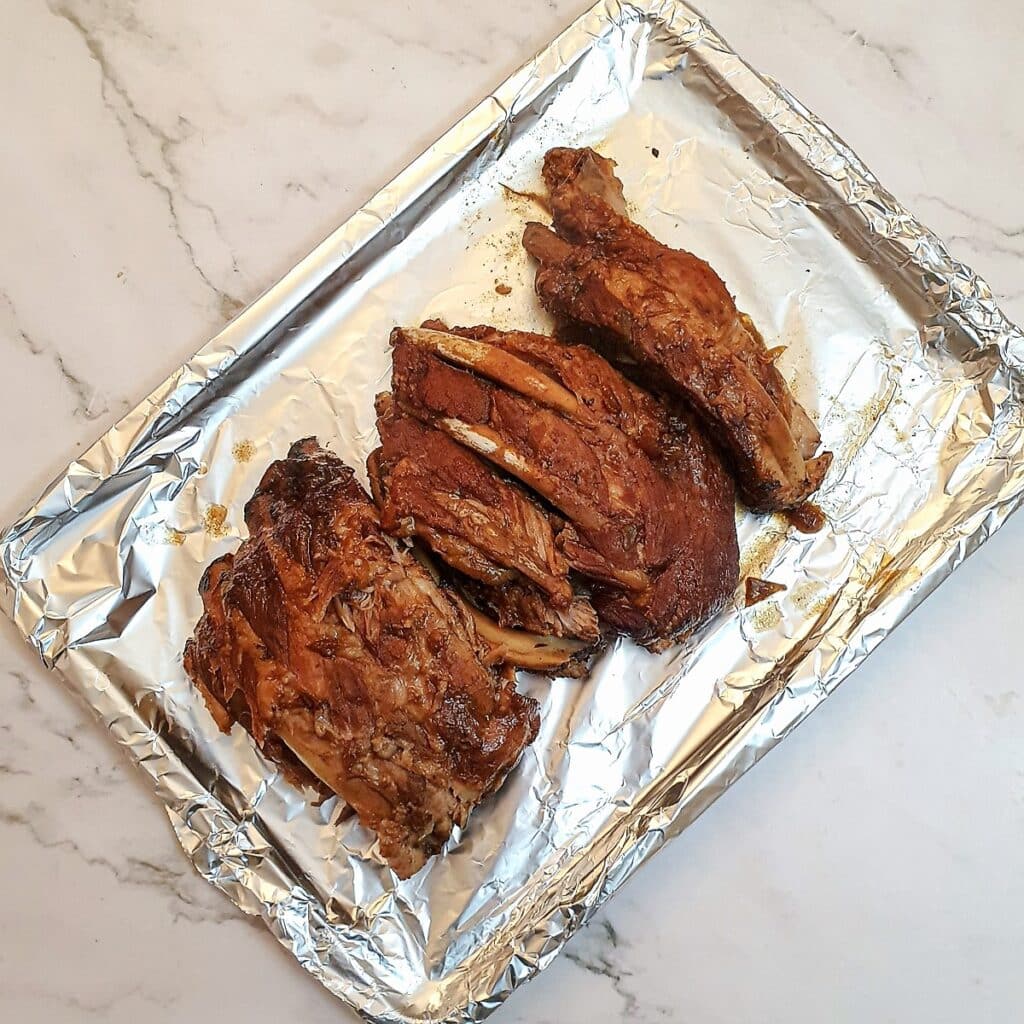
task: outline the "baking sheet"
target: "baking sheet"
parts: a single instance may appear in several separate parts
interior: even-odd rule
[[[819,703],[893,627],[1019,504],[1024,487],[1023,336],[1001,315],[986,286],[887,194],[847,147],[782,89],[745,66],[696,12],[678,2],[618,3],[600,3],[494,93],[70,467],[3,539],[4,607],[41,655],[90,706],[151,779],[186,853],[200,872],[247,913],[257,914],[303,966],[370,1020],[479,1020],[546,964],[602,901]],[[375,445],[373,396],[388,386],[388,330],[435,315],[453,323],[546,329],[519,240],[524,221],[543,214],[523,193],[538,189],[540,156],[552,144],[593,145],[616,160],[635,216],[660,238],[709,259],[772,344],[788,346],[779,365],[837,457],[819,498],[830,525],[817,536],[798,535],[779,518],[738,513],[744,571],[787,585],[775,598],[746,610],[741,599],[685,645],[654,656],[623,640],[604,654],[587,681],[520,678],[542,705],[542,732],[505,785],[425,870],[400,884],[377,858],[372,838],[332,800],[317,808],[282,779],[241,730],[222,736],[182,672],[180,651],[202,609],[195,587],[205,566],[243,537],[242,507],[268,463],[298,437],[315,434],[356,468]]]

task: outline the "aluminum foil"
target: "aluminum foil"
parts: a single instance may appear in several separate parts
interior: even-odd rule
[[[3,538],[4,606],[42,657],[90,706],[151,779],[184,850],[201,874],[248,914],[260,915],[280,942],[314,977],[372,1021],[480,1020],[551,960],[605,898],[812,710],[917,603],[1013,512],[1024,490],[1023,336],[998,310],[987,286],[898,204],[840,139],[780,87],[746,66],[696,12],[679,2],[600,3],[483,102],[78,460]],[[546,329],[519,238],[525,220],[541,213],[526,194],[538,188],[541,155],[552,144],[590,144],[617,160],[634,215],[661,239],[697,251],[716,267],[771,343],[788,346],[780,366],[837,456],[819,498],[830,522],[819,535],[801,535],[781,520],[738,513],[744,572],[785,584],[784,593],[748,609],[741,599],[685,645],[655,656],[623,641],[606,651],[587,680],[520,678],[542,705],[542,732],[504,787],[424,871],[400,884],[376,855],[373,838],[333,800],[317,807],[283,780],[240,729],[222,736],[182,672],[181,650],[201,610],[196,588],[204,566],[240,542],[243,503],[267,465],[297,437],[315,434],[359,468],[375,442],[373,396],[389,383],[389,328],[435,315],[453,322]]]

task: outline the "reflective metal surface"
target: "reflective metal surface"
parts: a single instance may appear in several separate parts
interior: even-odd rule
[[[1024,489],[1023,335],[1002,317],[987,287],[893,199],[840,140],[780,87],[751,71],[695,12],[678,2],[607,3],[594,8],[462,121],[75,463],[3,539],[4,606],[39,653],[90,706],[151,779],[187,855],[202,874],[247,913],[257,914],[305,968],[370,1020],[479,1020],[546,964],[606,897],[813,709],[921,599],[1015,510]],[[204,566],[240,542],[243,504],[268,463],[299,437],[315,434],[357,468],[375,444],[373,396],[389,384],[389,328],[437,315],[451,323],[546,328],[519,239],[525,219],[544,217],[532,199],[544,150],[554,144],[589,144],[616,159],[634,215],[660,238],[709,259],[772,344],[788,346],[779,365],[837,456],[819,498],[830,523],[818,535],[799,534],[781,519],[738,514],[744,572],[786,585],[784,592],[746,609],[742,598],[687,644],[656,656],[621,641],[605,653],[587,680],[520,679],[542,705],[542,733],[504,787],[426,869],[402,884],[379,862],[370,836],[332,800],[316,807],[278,776],[241,730],[221,736],[181,670],[181,650],[201,610],[196,588]]]

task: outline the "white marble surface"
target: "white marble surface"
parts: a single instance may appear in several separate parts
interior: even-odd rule
[[[277,4],[144,0],[4,0],[0,50],[0,363],[0,446],[5,470],[0,519],[9,522],[62,466],[469,107],[582,9],[578,1],[300,0]],[[967,564],[802,728],[626,887],[556,963],[497,1015],[504,1024],[606,1020],[712,1022],[1002,1021],[1019,1018],[1024,979],[1024,695],[1017,644],[1024,591],[1024,519],[1017,519]],[[0,699],[0,1020],[43,1021],[346,1020],[352,1016],[186,866],[159,807],[102,732],[34,662],[4,623]],[[1023,71],[1024,15],[1012,0],[863,0],[706,0],[712,21],[753,64],[780,79],[847,138],[886,184],[989,280],[1012,317],[1024,319]]]

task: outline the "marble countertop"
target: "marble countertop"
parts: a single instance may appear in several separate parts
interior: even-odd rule
[[[0,342],[4,387],[0,431],[5,477],[0,519],[8,523],[64,465],[583,7],[578,0],[466,0],[295,0],[287,4],[142,0],[6,0],[0,44]],[[503,1024],[609,1020],[711,1022],[1003,1021],[1017,1017],[1024,992],[1024,692],[1016,647],[1024,592],[1024,517],[1018,517],[975,556],[803,727],[636,877],[543,975],[497,1013]],[[299,970],[272,938],[192,873],[141,777],[3,623],[0,662],[0,1018],[21,1021],[174,1021],[195,1019],[341,1021],[355,1018]],[[778,78],[849,141],[882,181],[988,280],[1010,316],[1024,321],[1024,121],[1020,116],[1024,14],[1011,0],[885,2],[705,0],[710,19],[754,66]]]

